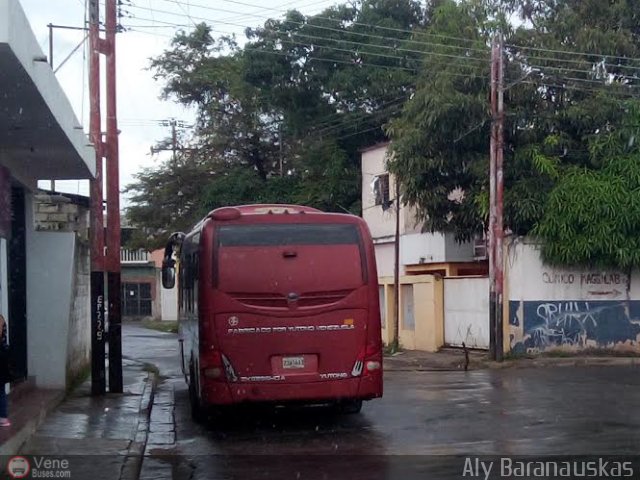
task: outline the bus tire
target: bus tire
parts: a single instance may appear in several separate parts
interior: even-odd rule
[[[338,403],[338,412],[345,414],[357,414],[361,412],[363,401],[359,399],[355,400],[350,400]]]
[[[189,373],[189,389],[188,387],[191,413],[192,420],[198,423],[203,423],[205,419],[204,412],[199,400],[198,395],[196,384],[196,380],[193,362],[190,362]]]

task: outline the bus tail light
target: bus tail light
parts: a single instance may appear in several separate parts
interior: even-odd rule
[[[217,351],[215,352],[211,352],[208,356],[206,364],[202,366],[203,375],[208,379],[220,381],[228,380],[232,382],[237,381],[238,378],[232,365],[228,358],[223,354]]]
[[[222,376],[223,372],[223,370],[219,367],[211,367],[213,368],[208,368],[204,369],[204,376],[211,379],[218,379]]]
[[[376,345],[368,344],[365,349],[364,347],[358,356],[351,373],[352,377],[357,377],[363,374],[368,374],[382,370],[382,355],[380,347]]]
[[[368,361],[366,364],[367,371],[371,371],[380,370],[382,366],[380,361]]]

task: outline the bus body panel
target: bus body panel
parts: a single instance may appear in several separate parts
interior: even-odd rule
[[[382,396],[382,348],[377,276],[373,245],[367,226],[361,218],[349,215],[321,213],[308,209],[305,214],[264,214],[267,207],[251,206],[250,212],[236,219],[221,221],[208,218],[199,224],[197,238],[191,233],[185,238],[192,243],[181,255],[181,267],[197,268],[196,294],[180,286],[180,333],[186,370],[193,362],[196,388],[203,406],[228,405],[243,402],[325,402],[374,398]],[[268,240],[279,232],[278,228],[270,229],[269,225],[284,225],[283,230],[300,244],[284,245]],[[344,239],[348,229],[331,225],[354,226],[357,233],[357,244]],[[315,228],[298,225],[327,225],[327,238],[314,238]],[[192,254],[197,242],[197,265],[186,257]],[[222,367],[225,374],[212,379],[211,372],[217,372]],[[364,365],[377,365],[371,372]],[[231,226],[249,229],[239,231]]]

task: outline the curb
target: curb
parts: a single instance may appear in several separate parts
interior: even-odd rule
[[[471,362],[468,367],[468,371],[489,370],[519,369],[534,368],[550,368],[614,366],[640,367],[640,357],[577,357],[549,357],[529,358],[506,360],[502,362],[486,361],[479,363]],[[447,365],[423,365],[417,364],[413,365],[405,361],[395,366],[390,366],[388,362],[383,369],[388,372],[457,372],[464,371],[463,364],[458,362]]]
[[[139,414],[135,438],[132,439],[126,453],[126,457],[120,475],[120,480],[137,480],[140,475],[149,432],[150,416],[154,398],[157,376],[153,373],[149,372],[145,381],[145,385],[142,393],[139,410]]]
[[[42,404],[38,416],[28,421],[23,427],[18,430],[5,442],[0,447],[0,456],[9,456],[16,455],[24,445],[38,429],[49,414],[63,402],[66,396],[64,391],[60,390],[58,391],[52,391],[52,397]]]

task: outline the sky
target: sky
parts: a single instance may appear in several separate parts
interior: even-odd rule
[[[153,79],[153,72],[148,69],[151,58],[156,57],[170,47],[171,36],[180,29],[190,30],[194,24],[204,21],[212,26],[215,34],[236,33],[242,41],[244,28],[260,26],[268,17],[279,17],[291,8],[296,8],[306,14],[315,14],[334,4],[334,0],[122,0],[124,16],[120,23],[128,30],[117,35],[117,82],[120,161],[120,184],[122,188],[134,181],[134,174],[145,168],[152,168],[171,153],[165,152],[152,155],[150,148],[159,141],[170,136],[171,128],[160,124],[163,120],[176,119],[188,126],[194,122],[194,112],[173,102],[161,99],[163,83]],[[89,122],[87,42],[83,42],[86,33],[82,31],[54,28],[53,39],[53,67],[59,82],[66,93],[79,120],[88,132]],[[85,0],[18,0],[24,9],[33,31],[44,53],[49,51],[49,24],[78,27],[85,25]],[[63,192],[89,195],[88,181],[57,181],[55,189]],[[121,205],[127,207],[127,197],[121,194]],[[49,188],[49,182],[43,182],[40,187]],[[71,53],[80,44],[80,48]],[[68,60],[62,64],[70,53]]]

